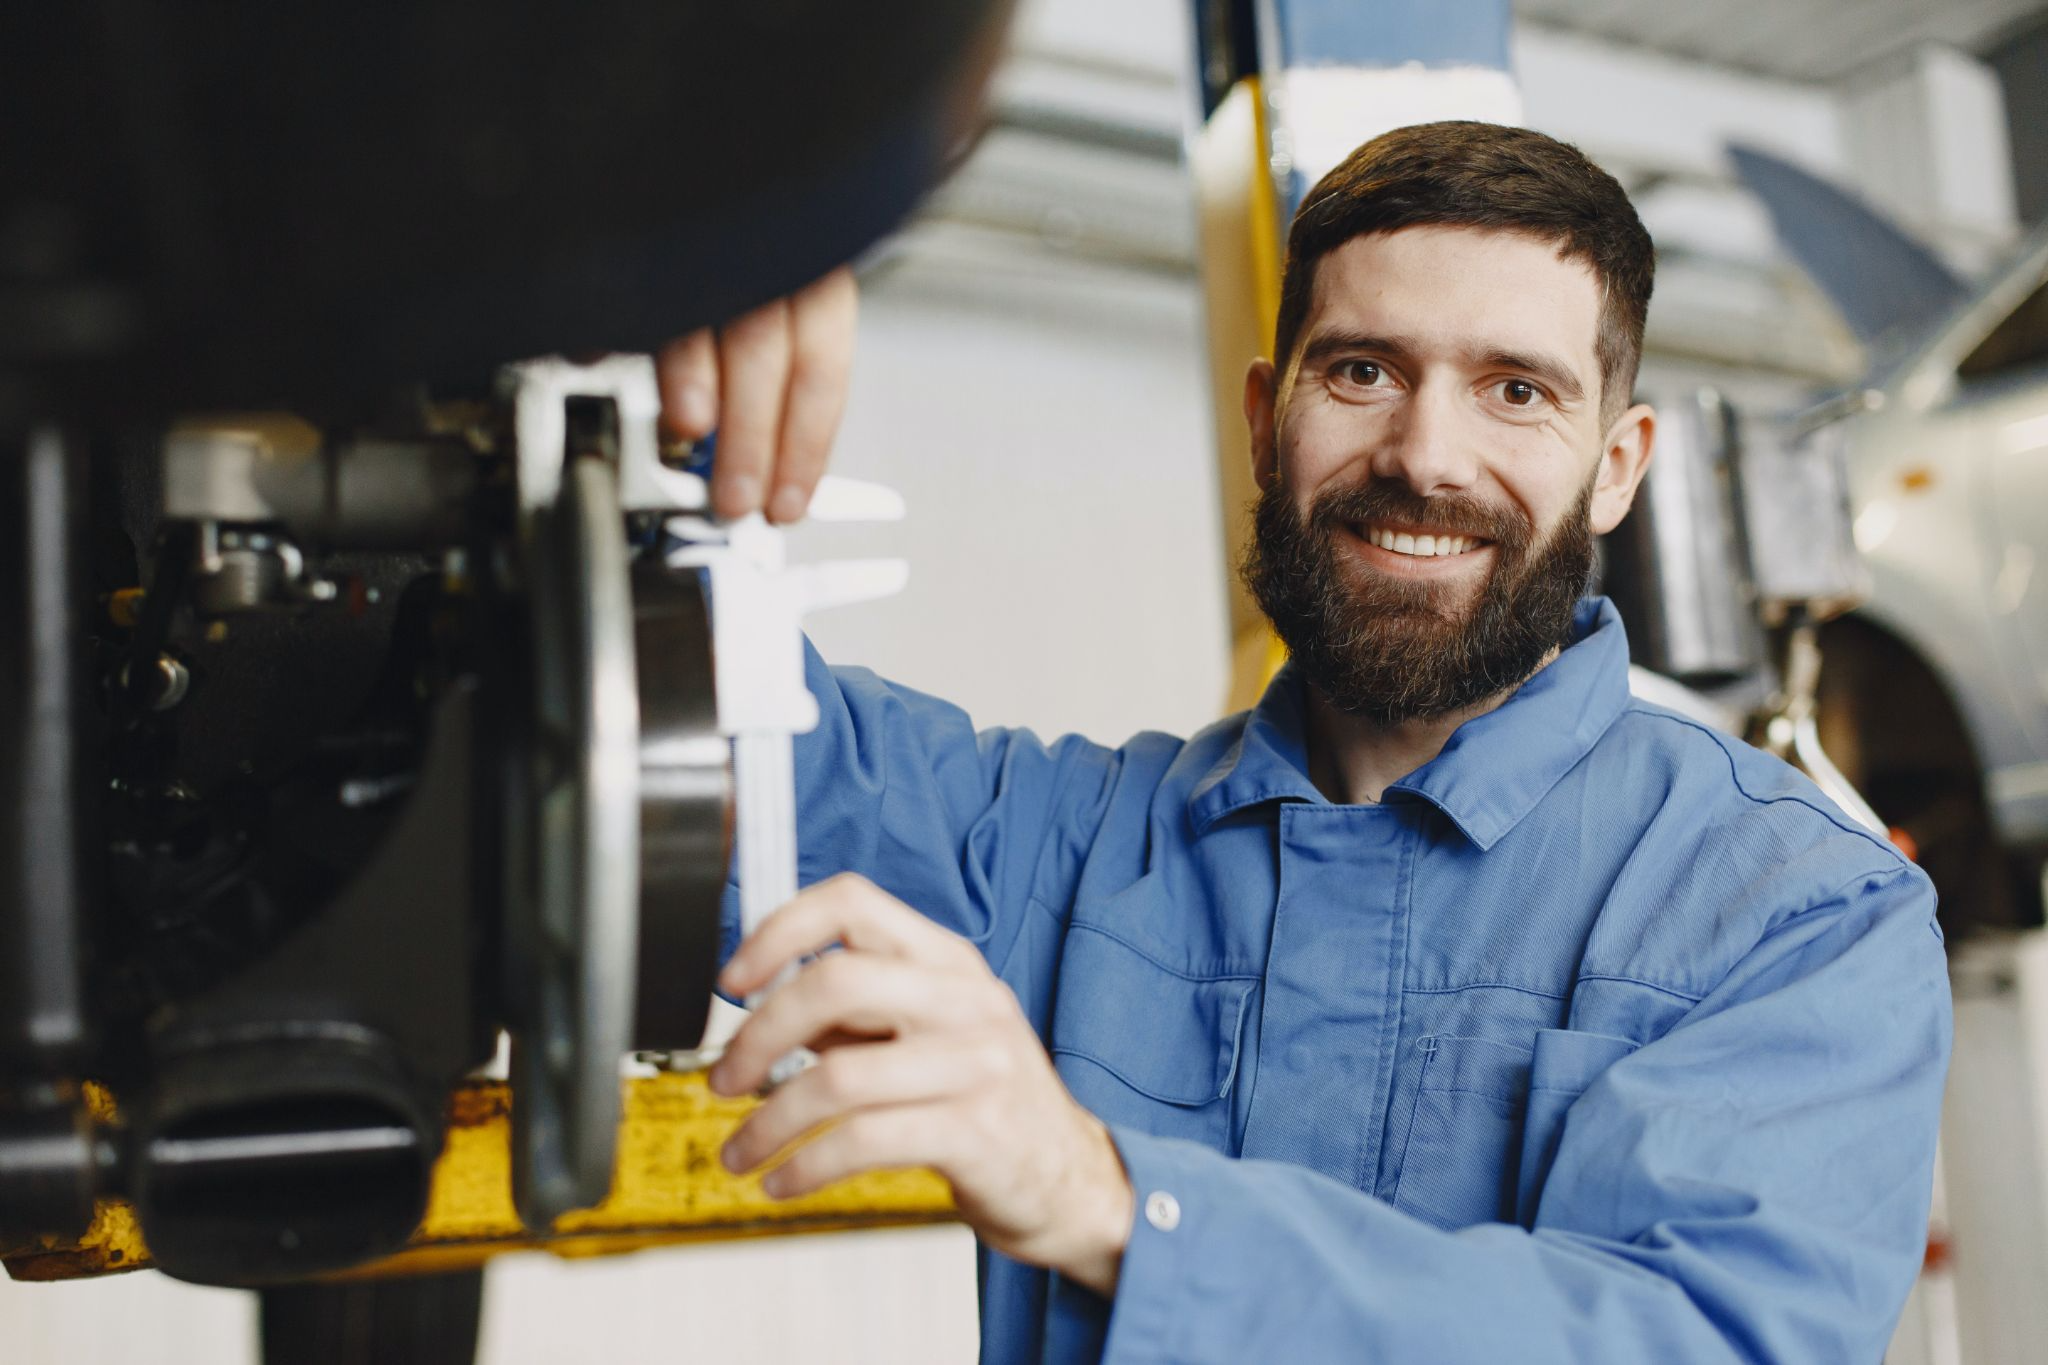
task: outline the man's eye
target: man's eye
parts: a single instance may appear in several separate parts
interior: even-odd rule
[[[1502,382],[1500,386],[1501,395],[1508,404],[1515,406],[1531,406],[1541,397],[1541,391],[1533,384],[1525,380],[1511,379]]]
[[[1340,377],[1353,384],[1363,387],[1371,387],[1377,384],[1383,376],[1383,369],[1374,362],[1359,360],[1343,361],[1339,367]]]

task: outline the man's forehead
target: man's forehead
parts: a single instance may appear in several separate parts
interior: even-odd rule
[[[1541,345],[1585,368],[1588,381],[1597,377],[1596,346],[1603,295],[1597,276],[1584,259],[1562,256],[1557,244],[1524,232],[1431,225],[1356,236],[1318,261],[1302,341],[1313,342],[1319,333],[1338,332],[1398,336],[1464,350],[1496,350]]]

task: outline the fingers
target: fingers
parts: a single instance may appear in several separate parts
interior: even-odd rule
[[[668,344],[655,357],[664,424],[670,434],[690,442],[704,439],[718,423],[719,368],[714,333],[706,327]]]
[[[793,356],[791,305],[787,299],[774,301],[736,319],[721,329],[719,365],[721,384],[718,445],[713,491],[713,508],[721,518],[736,518],[761,509],[780,443],[783,415]]]
[[[743,1173],[759,1166],[819,1126],[857,1111],[942,1099],[1006,1072],[1005,1055],[997,1048],[937,1038],[922,1038],[886,1043],[865,1043],[837,1049],[779,1089],[729,1140],[722,1155],[727,1168]]]
[[[857,291],[851,270],[841,267],[793,296],[790,313],[792,354],[788,393],[768,510],[770,520],[786,524],[801,519],[821,475],[844,410],[851,374],[857,316]]]
[[[861,1111],[796,1150],[788,1160],[762,1178],[763,1191],[776,1198],[794,1198],[867,1170],[947,1165],[954,1143],[953,1130],[936,1104],[915,1104]]]
[[[890,1036],[913,1030],[956,1028],[994,1014],[1003,987],[991,980],[939,972],[898,959],[855,953],[835,953],[818,960],[768,998],[737,1033],[709,1077],[713,1090],[726,1094],[748,1093],[763,1087],[776,1060],[834,1030],[853,1035]]]
[[[730,958],[718,984],[730,995],[741,998],[768,985],[787,964],[839,944],[853,950],[927,962],[980,963],[979,954],[963,940],[941,928],[859,876],[844,873],[807,889],[764,921]]]
[[[705,328],[670,343],[656,356],[664,426],[671,435],[693,442],[719,430],[712,510],[728,520],[761,510],[774,522],[786,524],[801,519],[820,478],[845,407],[855,345],[858,290],[851,270],[842,266],[792,295],[742,315],[714,332]]]

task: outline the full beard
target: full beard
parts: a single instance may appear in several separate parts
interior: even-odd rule
[[[1385,727],[1458,713],[1521,685],[1569,638],[1574,609],[1588,582],[1593,561],[1590,479],[1554,532],[1540,545],[1526,516],[1458,494],[1424,498],[1391,480],[1326,491],[1300,516],[1277,481],[1262,493],[1254,510],[1254,533],[1239,571],[1307,682],[1339,711]],[[1408,581],[1369,571],[1338,540],[1371,520],[1420,524],[1490,540],[1496,549],[1492,572],[1476,592],[1464,584]]]

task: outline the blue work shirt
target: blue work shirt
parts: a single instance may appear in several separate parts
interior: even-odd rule
[[[1922,1260],[1950,1021],[1946,972],[1928,879],[1782,762],[1629,694],[1625,636],[1611,605],[1588,599],[1562,654],[1372,805],[1331,805],[1308,779],[1302,682],[1284,670],[1256,708],[1186,739],[1144,733],[1119,748],[974,727],[960,709],[853,669],[809,668],[824,720],[797,744],[802,881],[854,870],[974,942],[1021,1002],[1074,1096],[1111,1126],[1138,1204],[1114,1300],[983,1250],[983,1360],[1501,1362],[1877,1361]]]

